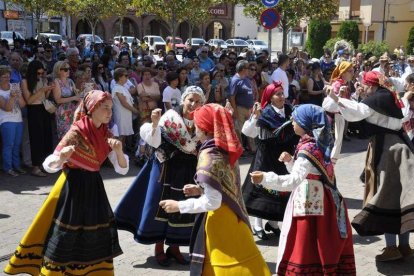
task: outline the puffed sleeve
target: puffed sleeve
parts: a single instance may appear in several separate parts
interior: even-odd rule
[[[263,187],[274,190],[283,191],[291,191],[295,189],[306,177],[310,172],[313,166],[308,160],[302,157],[297,157],[299,158],[295,161],[290,174],[284,175],[278,175],[273,172],[264,173],[264,177],[262,182],[260,183]]]
[[[222,193],[217,190],[213,188],[209,185],[205,183],[199,183],[200,186],[204,187],[204,193],[198,198],[192,198],[182,201],[178,202],[180,213],[201,213],[211,211],[218,209],[221,205],[222,199]]]
[[[245,121],[245,122],[242,128],[242,133],[248,137],[252,138],[256,138],[257,137],[259,132],[259,128],[256,125],[257,121],[258,120],[253,117],[250,119]]]
[[[160,127],[156,127],[155,130],[152,126],[152,123],[146,123],[141,126],[140,131],[140,136],[146,143],[155,148],[158,148],[161,144],[161,131]]]
[[[364,103],[360,103],[350,100],[343,98],[339,98],[339,105],[340,111],[343,116],[347,121],[354,122],[360,121],[365,119],[369,117],[373,114],[373,110],[365,104]]]
[[[118,161],[117,155],[116,155],[115,151],[111,151],[108,156],[108,158],[113,165],[115,170],[118,174],[125,175],[128,173],[129,169],[129,159],[128,155],[124,154],[124,156],[126,160],[127,166],[124,168],[120,167]]]
[[[50,154],[45,160],[42,165],[46,172],[51,173],[55,173],[61,170],[63,166],[63,164],[60,166],[58,167],[52,164],[56,163],[59,159],[59,156],[54,154]]]

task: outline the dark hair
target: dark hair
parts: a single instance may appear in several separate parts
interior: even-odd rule
[[[199,75],[199,80],[201,81],[205,76],[209,76],[210,75],[209,72],[205,71],[201,71]]]
[[[219,58],[219,62],[220,62],[224,60],[228,57],[227,54],[222,54]]]
[[[124,68],[124,67],[120,67],[114,70],[114,78],[116,82],[118,82],[120,78],[124,75],[127,75],[128,73],[127,69]]]
[[[286,73],[292,76],[293,79],[295,75],[295,71],[292,69],[288,69],[287,68]]]
[[[314,62],[313,64],[312,62],[311,69],[313,71],[315,71],[321,69],[321,66],[319,62]]]
[[[178,77],[183,70],[184,70],[188,72],[188,70],[184,67],[180,67],[182,68],[177,69],[177,71],[176,71],[178,75]],[[188,85],[188,76],[185,81],[185,85],[184,83],[185,86]],[[181,86],[181,83],[179,83],[179,86]]]
[[[166,76],[166,80],[169,86],[171,83],[171,82],[179,78],[178,74],[176,72],[172,71],[170,72],[168,72]]]
[[[43,63],[37,60],[33,60],[33,61],[29,63],[26,74],[26,78],[29,92],[32,93],[33,93],[35,88],[36,88],[38,81],[37,71],[40,69],[46,70],[44,69]]]
[[[118,58],[118,62],[121,62],[122,61],[122,57],[125,56],[127,56],[129,60],[130,65],[131,63],[131,59],[128,52],[123,51],[121,52],[120,53]]]
[[[51,44],[47,43],[43,45],[44,49],[53,49],[53,46]]]
[[[98,62],[94,62],[92,65],[92,77],[95,78],[95,81],[98,81],[99,73],[100,73],[99,71],[99,67],[98,69],[99,65],[100,65],[104,66],[103,62],[99,61]],[[107,77],[105,73],[104,74],[103,72],[102,77],[105,82],[107,82]]]
[[[410,84],[414,84],[414,73],[412,73],[406,77],[406,82],[408,82]]]
[[[162,63],[157,63],[155,67],[156,69],[163,68],[165,69],[165,67],[164,63],[160,62]]]
[[[143,67],[145,68],[142,68],[141,73],[141,75],[145,75],[143,74],[149,72],[152,76],[152,72],[151,68],[147,67]]]
[[[282,55],[279,55],[278,60],[278,65],[280,66],[287,62],[288,60],[289,62],[289,56],[284,54],[280,54]]]

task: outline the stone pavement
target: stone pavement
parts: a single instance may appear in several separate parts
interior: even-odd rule
[[[2,271],[8,260],[8,256],[12,253],[45,199],[58,175],[52,175],[45,178],[39,178],[28,176],[22,176],[15,178],[10,178],[3,174],[0,175],[0,275],[4,275]],[[124,276],[147,275],[188,275],[188,267],[173,263],[170,268],[162,268],[156,264],[153,254],[153,246],[137,244],[130,233],[123,231],[119,231],[120,243],[124,253],[115,259],[116,275]],[[351,142],[345,142],[341,158],[337,164],[336,171],[338,186],[348,205],[350,218],[355,216],[362,204],[363,186],[359,179],[363,166],[367,141],[353,138]],[[357,268],[357,275],[367,276],[374,275],[414,275],[414,257],[404,260],[391,263],[376,263],[374,258],[385,245],[383,237],[361,237],[354,233],[353,237]],[[127,176],[116,175],[111,168],[104,168],[102,172],[108,196],[113,208],[127,189],[139,170],[133,164]],[[272,235],[270,240],[266,241],[255,240],[270,268],[274,272],[277,253],[278,239]],[[250,161],[244,158],[241,162],[242,180],[247,173]],[[414,239],[412,234],[410,241],[414,247]],[[188,252],[188,248],[183,247],[182,252]]]

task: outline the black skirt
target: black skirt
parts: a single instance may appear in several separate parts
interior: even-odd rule
[[[62,188],[44,247],[44,254],[45,258],[53,263],[62,264],[76,263],[77,264],[90,264],[105,260],[109,260],[123,253],[119,244],[115,218],[105,191],[102,179],[99,172],[94,172],[78,169],[68,169],[66,181]]]
[[[257,152],[251,164],[249,171],[242,188],[244,202],[249,215],[269,220],[278,221],[282,221],[288,200],[290,196],[290,192],[280,192],[273,190],[266,189],[259,185],[252,185],[249,173],[255,171],[273,172],[279,175],[289,174],[283,162],[278,161],[280,154],[285,151],[293,154],[296,145],[299,137],[295,137],[283,143],[279,143],[277,138],[272,138],[264,140],[257,139]]]

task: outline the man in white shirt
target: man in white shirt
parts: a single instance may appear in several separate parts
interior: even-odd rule
[[[288,56],[283,54],[279,56],[278,62],[279,66],[278,67],[273,73],[271,77],[272,81],[279,82],[281,82],[283,87],[284,93],[286,100],[289,96],[289,82],[288,77],[286,73],[287,68],[289,67],[290,61]]]

